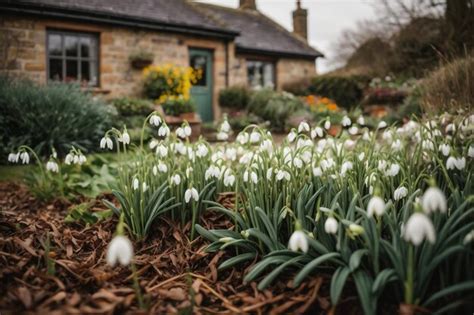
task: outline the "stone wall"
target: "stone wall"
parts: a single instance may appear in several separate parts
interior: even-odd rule
[[[276,69],[277,73],[277,87],[280,91],[287,83],[297,82],[303,79],[308,78],[314,77],[316,74],[315,60],[288,59],[280,59],[277,63]]]

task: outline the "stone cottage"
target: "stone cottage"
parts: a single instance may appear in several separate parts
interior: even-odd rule
[[[220,89],[234,85],[263,86],[279,89],[286,84],[316,74],[315,59],[323,55],[307,44],[307,10],[303,9],[299,0],[293,15],[294,32],[290,32],[260,12],[255,0],[241,0],[238,9],[181,0],[0,0],[0,71],[23,74],[40,83],[57,80],[69,82],[78,80],[83,87],[107,97],[139,96],[142,88],[142,72],[132,67],[129,59],[130,55],[141,51],[152,52],[154,65],[168,63],[184,66],[191,66],[202,70],[202,77],[192,90],[192,95],[197,103],[199,112],[205,121],[220,116],[217,96]]]

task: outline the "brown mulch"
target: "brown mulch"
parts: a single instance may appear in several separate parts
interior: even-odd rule
[[[63,221],[72,202],[59,199],[50,203],[42,203],[32,197],[25,187],[14,183],[0,183],[0,314],[21,313],[60,313],[90,314],[141,313],[227,314],[244,313],[264,314],[301,313],[316,314],[331,311],[328,293],[329,277],[314,277],[295,289],[291,289],[291,275],[282,278],[268,290],[257,291],[257,283],[243,284],[243,275],[250,266],[218,273],[217,266],[228,257],[225,253],[205,253],[206,242],[200,237],[191,243],[188,238],[190,226],[181,227],[164,220],[159,221],[156,228],[146,240],[135,243],[135,261],[140,278],[140,286],[146,298],[147,311],[140,311],[133,288],[130,268],[121,267],[111,268],[105,264],[105,252],[115,230],[116,220],[111,218],[90,226],[85,226],[77,223],[67,224]],[[224,216],[209,213],[202,221],[207,228],[230,228],[231,224]],[[49,235],[51,246],[48,256],[54,263],[54,272],[48,275],[46,263],[44,244]],[[92,210],[97,211],[105,210],[100,200],[111,196],[103,196],[94,201]]]

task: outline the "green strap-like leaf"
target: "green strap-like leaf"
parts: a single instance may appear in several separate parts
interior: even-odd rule
[[[328,253],[316,258],[307,264],[305,266],[296,276],[294,280],[294,287],[295,287],[299,286],[304,279],[316,268],[324,262],[332,260],[332,259],[340,257],[340,253],[331,252],[333,253]]]

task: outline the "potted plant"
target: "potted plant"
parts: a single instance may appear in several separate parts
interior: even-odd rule
[[[190,99],[188,99],[181,97],[176,98],[170,98],[163,102],[161,105],[166,115],[178,117],[182,118],[184,120],[191,120],[195,119],[196,115],[196,111],[194,102]]]
[[[151,64],[152,64],[154,56],[151,52],[141,51],[137,51],[139,52],[132,53],[129,57],[130,62],[133,68],[139,70],[143,69]]]

